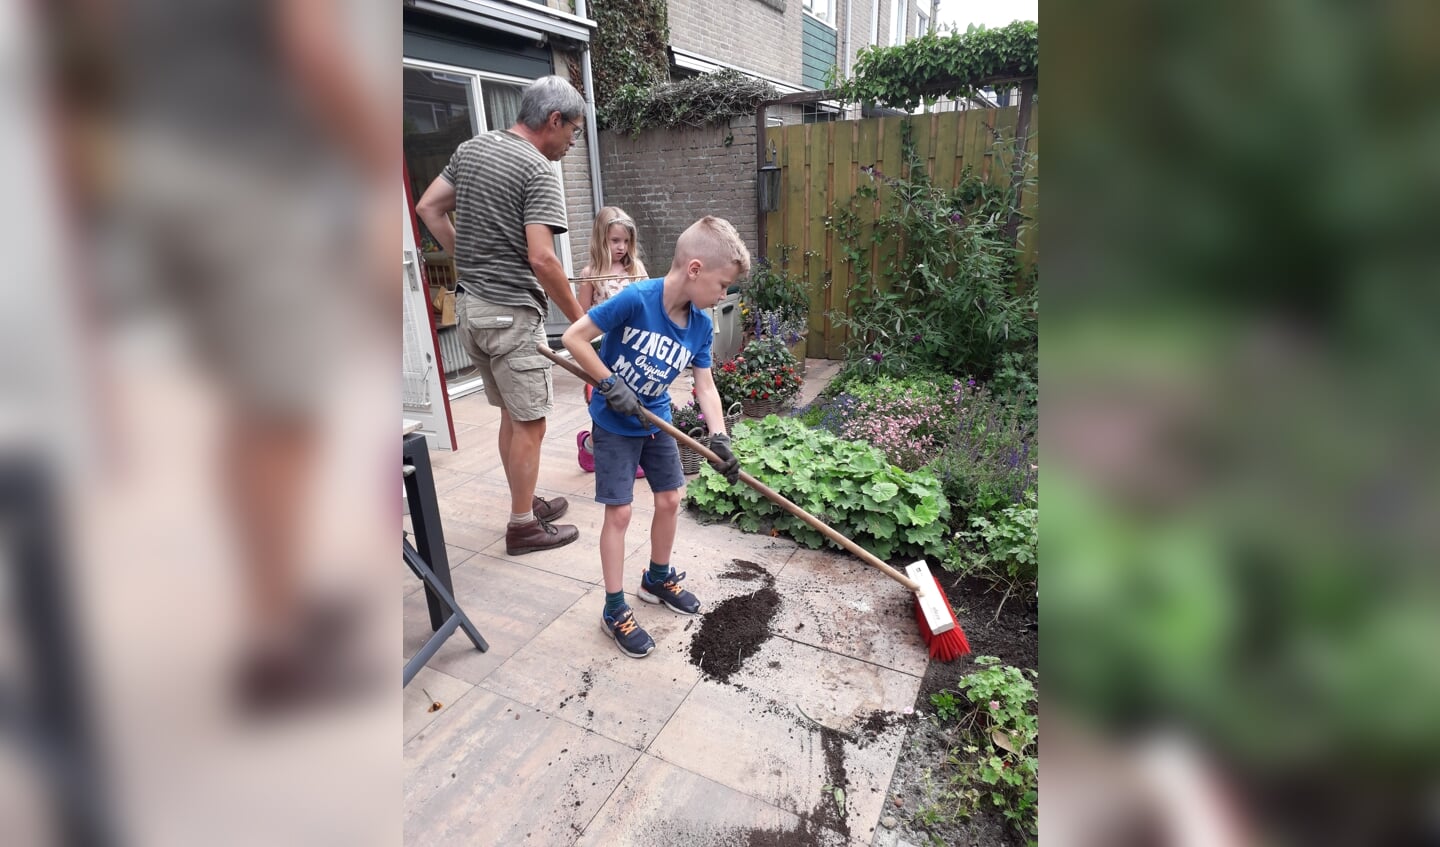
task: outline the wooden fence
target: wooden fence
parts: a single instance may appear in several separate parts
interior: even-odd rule
[[[767,257],[778,265],[784,248],[791,248],[787,269],[805,279],[811,295],[807,357],[841,359],[847,333],[829,319],[828,311],[848,312],[848,296],[856,278],[837,243],[838,234],[826,228],[826,218],[848,206],[859,182],[871,178],[859,169],[872,164],[884,174],[905,175],[902,156],[902,121],[911,121],[917,153],[935,185],[947,188],[957,186],[967,164],[984,179],[1008,185],[1011,175],[1018,107],[793,125],[767,129],[766,147],[775,142],[782,171],[779,211],[766,214]],[[1038,257],[1038,228],[1033,220],[1038,198],[1038,159],[1031,159],[1027,174],[1033,179],[1022,196],[1022,210],[1033,219],[1022,232],[1023,264],[1031,267]],[[863,220],[861,238],[868,241],[881,210],[881,199],[856,210]],[[1038,151],[1039,108],[1032,108],[1027,152]],[[878,268],[879,249],[872,252],[872,276]]]

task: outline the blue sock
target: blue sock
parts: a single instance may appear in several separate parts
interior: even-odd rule
[[[669,577],[670,567],[669,563],[661,565],[651,561],[649,565],[649,581],[653,584],[659,584]]]
[[[617,617],[621,611],[628,607],[622,591],[613,592],[606,592],[606,598],[605,602],[604,613],[613,619]]]

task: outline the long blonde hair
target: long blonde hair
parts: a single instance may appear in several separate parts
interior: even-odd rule
[[[607,206],[601,209],[595,220],[589,247],[589,269],[592,276],[625,275],[643,277],[648,274],[640,256],[641,249],[638,241],[636,223],[621,207]],[[608,233],[610,227],[617,224],[625,228],[629,236],[630,246],[621,269],[611,269]]]

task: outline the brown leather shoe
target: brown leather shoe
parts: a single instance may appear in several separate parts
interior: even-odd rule
[[[567,499],[563,497],[557,497],[549,500],[536,496],[532,500],[532,509],[535,517],[543,521],[552,522],[563,516],[568,510],[569,504]]]
[[[508,526],[506,533],[506,550],[508,555],[516,555],[561,547],[573,542],[578,538],[578,529],[572,525],[554,525],[537,518],[534,522],[517,526]]]

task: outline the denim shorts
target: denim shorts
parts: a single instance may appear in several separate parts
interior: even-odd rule
[[[648,436],[625,436],[613,433],[591,423],[595,465],[595,501],[607,505],[624,505],[632,502],[637,463],[646,473],[645,479],[654,493],[682,489],[686,484],[675,439],[662,431]]]

